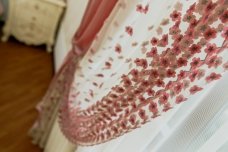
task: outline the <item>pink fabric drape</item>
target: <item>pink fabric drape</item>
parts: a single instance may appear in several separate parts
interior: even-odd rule
[[[42,100],[37,106],[39,112],[39,116],[37,120],[34,124],[29,133],[33,137],[33,142],[40,145],[40,147],[44,147],[56,116],[58,107],[60,101],[64,101],[67,93],[69,92],[69,87],[72,83],[78,60],[80,60],[80,58],[87,50],[91,44],[95,36],[101,28],[105,20],[109,15],[118,0],[108,0],[110,1],[104,0],[100,1],[94,0],[90,0],[87,7],[81,24],[73,38],[73,45],[72,49],[68,54],[65,59],[64,63],[54,77],[45,95]]]
[[[82,145],[94,145],[111,140],[140,127],[173,108],[187,100],[192,95],[202,90],[210,83],[221,78],[223,74],[227,69],[227,50],[228,46],[227,31],[227,1],[219,0],[214,2],[211,0],[190,1],[186,2],[179,1],[172,7],[172,10],[167,10],[160,23],[147,24],[151,18],[152,14],[157,13],[152,11],[153,9],[152,1],[146,0],[150,4],[144,6],[143,4],[135,5],[134,10],[135,20],[131,20],[127,25],[124,21],[122,27],[117,35],[118,39],[114,39],[111,34],[106,38],[110,40],[110,46],[95,51],[103,51],[93,59],[93,53],[85,57],[84,61],[89,61],[84,65],[85,72],[75,76],[75,85],[72,94],[66,94],[66,100],[61,103],[60,112],[60,125],[63,132],[70,141]],[[113,83],[113,86],[107,88],[108,91],[97,99],[93,99],[95,90],[101,90],[104,85]],[[118,79],[116,84],[108,78],[116,75],[125,64],[127,68],[123,68],[127,72],[114,79]],[[83,101],[96,101],[88,106],[81,106]],[[159,27],[149,37],[148,33],[154,28],[154,24]],[[84,86],[86,83],[99,88]],[[76,83],[80,76],[82,77],[81,82]],[[103,65],[100,62],[104,58],[109,60],[105,60]],[[138,23],[148,25],[143,28]],[[135,51],[133,47],[138,44],[138,47]],[[141,40],[135,41],[135,40],[138,36]],[[129,47],[124,42],[129,41]],[[146,35],[143,39],[141,32]],[[102,66],[96,65],[95,62],[98,62]],[[87,100],[87,95],[92,97]],[[98,94],[102,93],[103,89],[101,92],[95,92]],[[124,59],[120,66],[121,59]],[[168,4],[166,8],[171,8]],[[88,62],[93,60],[93,64]],[[92,68],[89,64],[97,68]],[[95,82],[99,80],[99,84]],[[70,100],[69,96],[73,97]]]
[[[102,26],[104,21],[109,15],[112,10],[113,6],[116,4],[117,0],[108,0],[110,1],[104,0],[99,1],[95,0],[91,0],[87,7],[85,16],[84,16],[81,24],[73,39],[73,50],[78,53],[81,54],[81,53],[85,53],[86,51],[89,47],[91,43],[95,36]]]

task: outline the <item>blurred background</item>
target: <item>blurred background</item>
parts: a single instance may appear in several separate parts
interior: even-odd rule
[[[28,135],[28,131],[31,127],[37,117],[38,114],[35,107],[42,97],[47,89],[50,82],[56,70],[58,69],[71,46],[71,39],[78,26],[83,14],[83,10],[85,9],[87,0],[80,5],[75,5],[76,1],[72,0],[64,1],[66,0],[0,0],[0,75],[0,152],[37,152],[41,151],[39,148],[31,143],[31,139]]]
[[[31,139],[27,135],[28,130],[32,125],[37,116],[37,113],[34,108],[44,94],[53,75],[53,60],[52,53],[47,53],[46,48],[43,44],[35,46],[26,44],[27,40],[25,36],[27,33],[18,34],[15,29],[20,31],[30,27],[31,21],[18,22],[17,17],[22,20],[22,17],[15,14],[14,10],[9,10],[9,0],[0,0],[0,27],[1,31],[0,36],[2,38],[7,34],[9,34],[8,40],[0,41],[0,115],[1,113],[0,120],[1,127],[0,136],[0,152],[37,152],[42,151],[36,146],[31,144]],[[8,33],[3,32],[3,28],[5,28],[7,24],[9,30]],[[30,34],[36,34],[35,30],[31,29]],[[17,22],[15,23],[8,23],[8,19]],[[20,27],[20,24],[24,24],[25,27]],[[21,6],[17,6],[18,8],[22,8],[24,4]],[[11,18],[8,18],[11,12]],[[20,15],[24,15],[22,11]],[[16,5],[21,5],[13,2]]]

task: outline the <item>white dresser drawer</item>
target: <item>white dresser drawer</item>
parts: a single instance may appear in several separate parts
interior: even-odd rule
[[[6,37],[10,34],[14,35],[17,39],[27,44],[32,45],[37,45],[41,44],[46,43],[48,47],[47,48],[50,52],[50,47],[53,45],[57,26],[59,20],[64,8],[63,5],[59,5],[54,3],[55,1],[53,0],[53,2],[49,2],[45,0],[10,0],[10,10],[9,17],[4,28],[4,35]],[[4,41],[4,36],[3,38]]]

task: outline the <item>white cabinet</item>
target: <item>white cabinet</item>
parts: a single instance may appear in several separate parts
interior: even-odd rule
[[[47,52],[51,52],[55,37],[56,31],[60,18],[62,15],[65,5],[65,0],[9,0],[9,8],[8,17],[5,25],[3,29],[3,34],[2,41],[7,41],[10,35],[13,35],[17,39],[22,42],[26,43],[28,45],[36,45],[47,44]]]

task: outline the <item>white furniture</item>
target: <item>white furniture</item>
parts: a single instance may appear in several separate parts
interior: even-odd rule
[[[12,35],[20,41],[25,43],[28,45],[36,45],[47,44],[47,51],[50,52],[52,51],[52,47],[54,43],[55,36],[59,21],[64,9],[65,5],[65,0],[9,0],[9,14],[5,25],[3,29],[3,34],[2,41],[7,41],[10,35]]]

